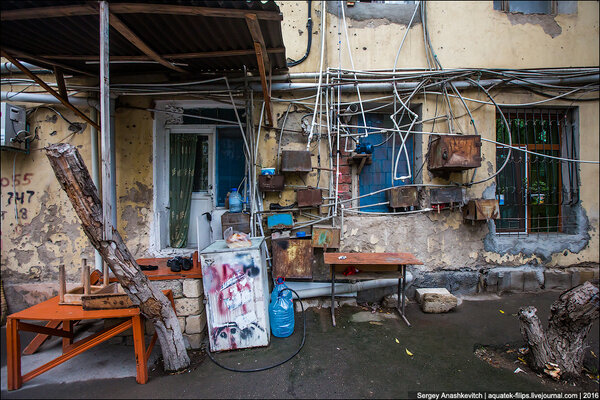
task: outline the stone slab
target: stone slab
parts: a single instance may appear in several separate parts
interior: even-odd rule
[[[424,295],[429,293],[438,294],[444,296],[452,296],[452,294],[445,288],[418,288],[415,292],[416,299],[418,303],[422,303],[423,297]]]
[[[422,294],[421,301],[421,307],[424,313],[444,313],[450,311],[456,307],[458,303],[458,299],[454,295],[450,294],[430,293]]]
[[[195,315],[186,317],[185,330],[185,334],[194,334],[201,333],[205,328],[207,323],[206,316],[206,312],[203,312],[199,315]]]
[[[570,272],[564,271],[558,271],[544,271],[544,283],[545,289],[551,289],[566,290],[571,288],[572,280]]]
[[[183,297],[183,292],[182,281],[174,279],[175,280],[164,280],[150,281],[152,285],[156,288],[160,290],[172,290],[174,298],[178,298]]]
[[[204,308],[204,306],[202,302],[202,298],[198,297],[196,298],[179,298],[175,299],[175,307],[177,316],[182,316],[199,315]]]

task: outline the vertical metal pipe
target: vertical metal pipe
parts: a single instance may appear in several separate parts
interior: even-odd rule
[[[110,172],[112,179],[110,188],[111,206],[111,221],[115,230],[117,227],[117,207],[116,184],[116,149],[115,140],[116,136],[115,132],[116,126],[115,122],[116,108],[116,99],[112,98],[110,101],[110,156],[111,160],[110,167]]]
[[[98,130],[94,126],[90,126],[90,134],[92,174],[92,179],[98,191],[100,188],[99,162],[98,153]],[[94,250],[95,254],[95,269],[102,271],[102,258],[100,254],[97,250]],[[98,113],[95,107],[90,107],[91,112],[90,117],[93,122],[98,122]]]
[[[112,155],[111,149],[110,120],[109,51],[109,7],[107,1],[100,1],[100,13],[99,17],[100,23],[100,106],[101,115],[100,117],[101,123],[102,177],[103,228],[103,236],[106,241],[112,240],[112,205],[111,189],[114,177],[111,173]],[[105,265],[103,272],[104,285],[108,285],[108,270]]]

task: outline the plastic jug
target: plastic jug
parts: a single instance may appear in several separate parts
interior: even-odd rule
[[[229,208],[230,212],[234,213],[238,213],[242,212],[243,206],[243,202],[240,194],[238,193],[236,188],[232,188],[229,197]]]
[[[269,306],[269,311],[271,331],[272,334],[277,337],[288,337],[294,332],[294,313],[292,297],[292,292],[289,290],[283,290],[287,288],[284,282],[284,277],[277,277],[276,285],[273,289]]]

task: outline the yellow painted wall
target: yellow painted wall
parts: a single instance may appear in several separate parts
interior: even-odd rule
[[[66,122],[49,110],[41,109],[30,117],[31,128],[39,133],[31,155],[3,152],[1,161],[2,249],[1,259],[2,277],[5,282],[26,284],[55,282],[59,264],[66,264],[69,281],[78,281],[81,258],[93,259],[93,253],[64,192],[60,189],[41,148],[47,144],[64,140],[78,146],[87,164],[91,162],[89,127],[82,133],[69,136]],[[431,41],[444,68],[468,67],[523,68],[589,66],[599,66],[598,20],[599,6],[597,1],[579,1],[577,15],[557,15],[540,23],[518,23],[513,16],[492,9],[492,1],[475,2],[427,2]],[[458,213],[423,216],[429,221],[426,225],[417,217],[390,217],[392,222],[366,217],[348,219],[344,239],[345,249],[370,251],[400,251],[397,229],[405,229],[414,240],[410,245],[432,266],[453,269],[490,263],[518,265],[531,261],[533,257],[505,256],[484,252],[482,242],[488,227],[471,228],[463,224]],[[116,142],[118,227],[135,257],[147,256],[152,225],[152,116],[150,112],[116,107]],[[391,69],[406,26],[381,20],[358,22],[348,19],[348,29],[355,69]],[[582,205],[591,224],[589,245],[578,254],[555,254],[548,264],[562,266],[599,260],[598,191],[598,165],[581,165],[581,193]],[[306,49],[306,2],[278,2],[284,17],[282,25],[287,57],[299,59]],[[580,158],[590,160],[599,160],[598,102],[579,103],[581,148]],[[426,68],[422,26],[419,22],[409,31],[397,68]],[[313,45],[308,59],[289,72],[314,72],[319,70],[321,2],[313,1]],[[327,12],[325,69],[338,67],[338,28],[341,20]],[[279,129],[261,131],[259,165],[274,167]],[[481,135],[490,138],[495,138],[495,109],[491,106],[484,106],[473,112]],[[494,144],[485,143],[482,148],[483,162],[478,178],[496,170]],[[509,92],[497,94],[496,100],[503,103],[518,103],[543,99],[532,94]],[[14,188],[26,198],[16,209],[22,215],[18,225],[15,219],[14,199],[8,204],[12,188],[13,160],[20,183]],[[265,206],[274,201],[284,205],[294,202],[295,193],[287,189],[280,198],[276,193],[266,193]],[[137,97],[120,98],[118,104],[146,108],[152,105],[151,99]],[[433,98],[416,97],[416,103],[423,103],[423,119],[434,115]],[[277,119],[283,116],[288,103],[274,102],[273,112]],[[411,228],[430,225],[432,231],[422,235],[412,235]],[[343,37],[342,68],[351,68]],[[321,145],[323,166],[329,167],[326,140]],[[480,196],[487,184],[468,189],[471,197]],[[283,149],[303,149],[306,143],[304,138],[297,143],[290,143]],[[62,107],[55,107],[70,120],[79,121],[77,117]],[[562,33],[553,37],[543,29],[557,29],[552,23],[557,23]],[[485,94],[465,90],[465,96],[485,99]],[[314,170],[305,181],[315,186],[317,175]],[[461,118],[460,123],[466,132],[472,132],[467,119]],[[323,171],[320,186],[327,187],[329,174]],[[371,237],[383,234],[384,224],[391,224],[385,238]],[[260,105],[257,100],[254,115],[257,124]],[[286,183],[302,185],[301,179],[293,178]],[[453,100],[453,107],[462,112],[460,102]],[[445,124],[436,124],[436,130],[447,131]],[[555,102],[551,105],[571,106],[571,102]],[[298,125],[288,124],[289,129],[301,129]],[[304,92],[293,95],[300,98],[309,94]],[[291,95],[274,93],[275,97],[287,97]],[[348,95],[345,99],[356,100],[356,95]],[[364,95],[369,98],[388,93]],[[359,228],[367,230],[362,237]],[[425,182],[431,182],[425,173]]]

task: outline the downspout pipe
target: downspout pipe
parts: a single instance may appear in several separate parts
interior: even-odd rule
[[[59,100],[53,96],[48,94],[26,93],[11,92],[1,91],[1,101],[28,102],[32,103],[53,104],[61,104]],[[71,104],[75,106],[89,106],[99,110],[99,104],[97,100],[92,98],[68,96],[68,99]]]
[[[394,286],[398,286],[398,279],[375,279],[377,280],[361,281],[354,283],[335,283],[335,294],[343,294],[357,292],[370,289]],[[327,285],[327,286],[316,288],[300,290],[296,290],[299,296],[293,295],[294,299],[300,298],[300,299],[325,296],[331,296],[331,285]],[[411,284],[414,278],[412,274],[407,271],[406,276],[406,284],[407,286]]]

